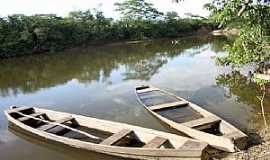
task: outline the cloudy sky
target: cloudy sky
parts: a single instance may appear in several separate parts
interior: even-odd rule
[[[114,3],[124,1],[122,0],[0,0],[0,16],[6,16],[12,14],[24,14],[28,15],[37,14],[43,14],[52,13],[56,14],[60,16],[66,16],[70,11],[79,10],[84,10],[89,9],[96,8],[104,12],[107,17],[111,17],[115,18],[119,17],[118,13],[114,11]],[[179,13],[179,15],[184,15],[185,13],[189,13],[198,14],[203,16],[207,16],[208,12],[203,9],[203,5],[210,0],[187,0],[178,4],[176,3],[172,3],[172,0],[149,0],[147,1],[153,3],[156,8],[163,12],[171,11],[175,11]]]

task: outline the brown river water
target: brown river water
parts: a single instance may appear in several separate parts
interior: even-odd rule
[[[218,37],[200,36],[202,37],[191,37],[174,40],[170,39],[153,40],[136,44],[114,44],[92,47],[74,49],[57,54],[36,55],[0,60],[0,160],[48,160],[52,159],[63,160],[81,160],[120,159],[84,151],[80,151],[60,145],[46,143],[7,128],[8,123],[3,113],[9,106],[14,105],[40,106],[44,108],[94,117],[102,119],[117,121],[164,131],[170,131],[153,117],[137,102],[134,90],[135,85],[150,84],[166,90],[189,100],[218,115],[242,130],[246,133],[255,138],[259,130],[263,129],[270,121],[270,96],[267,95],[264,101],[264,115],[258,97],[262,95],[259,88],[248,76],[248,66],[243,69],[236,71],[228,67],[216,66],[214,56],[227,54],[222,48],[229,41],[224,38]]]

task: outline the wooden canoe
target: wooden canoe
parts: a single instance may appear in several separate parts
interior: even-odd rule
[[[19,129],[43,139],[67,145],[72,147],[115,156],[134,159],[148,159],[152,160],[156,159],[165,160],[178,160],[186,159],[191,160],[208,159],[207,149],[208,144],[200,141],[172,134],[131,125],[92,118],[88,117],[49,110],[33,107],[22,107],[14,107],[4,112],[9,122],[10,127],[18,127]]]
[[[190,102],[182,98],[176,96],[170,93],[151,86],[141,86],[136,88],[136,94],[139,101],[150,113],[169,126],[182,134],[195,139],[203,141],[207,143],[216,149],[228,152],[234,152],[238,149],[242,149],[246,148],[248,139],[247,135],[229,123],[222,119],[216,115],[207,111],[201,107]]]

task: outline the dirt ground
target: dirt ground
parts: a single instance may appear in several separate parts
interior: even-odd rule
[[[246,150],[234,153],[229,155],[217,157],[213,158],[215,160],[221,159],[224,160],[270,160],[270,127],[268,127],[259,132],[259,135],[262,139],[262,143],[258,145],[255,145],[251,147]],[[221,158],[222,157],[224,158]]]

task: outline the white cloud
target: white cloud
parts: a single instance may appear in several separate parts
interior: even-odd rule
[[[6,16],[10,14],[27,14],[25,15],[40,14],[53,13],[62,16],[66,16],[70,11],[79,10],[84,10],[88,9],[97,8],[104,12],[105,15],[109,17],[115,17],[113,18],[119,17],[119,14],[114,11],[114,2],[124,1],[122,0],[0,0],[0,16]],[[159,10],[164,12],[171,11],[177,11],[180,15],[184,16],[184,13],[189,13],[198,14],[206,16],[208,12],[202,9],[203,5],[210,0],[196,0],[195,5],[194,2],[195,1],[187,0],[178,4],[174,3],[170,0],[164,0],[160,1],[154,0],[149,0],[149,2],[153,3]]]

